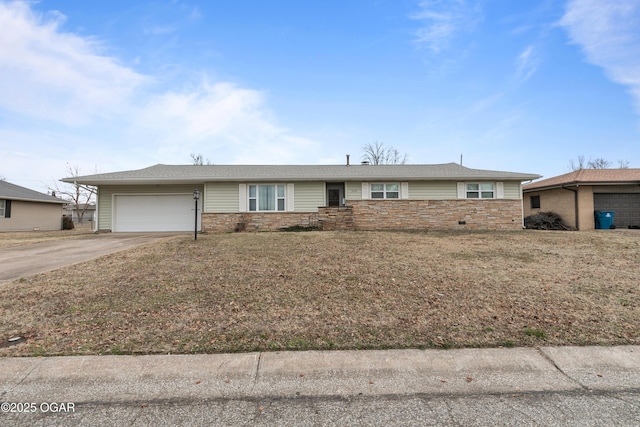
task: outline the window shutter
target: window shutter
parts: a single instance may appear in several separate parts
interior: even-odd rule
[[[409,183],[407,182],[402,182],[401,185],[401,193],[400,198],[403,199],[408,199],[409,197]]]
[[[458,199],[465,199],[466,197],[466,186],[464,182],[458,182],[457,185],[457,193]]]
[[[295,210],[294,185],[293,183],[288,183],[286,187],[286,210],[292,212]]]
[[[504,197],[504,183],[502,182],[497,182],[496,185],[496,198],[503,199]]]
[[[11,216],[11,200],[6,200],[5,203],[5,213],[4,217],[6,218],[10,218]]]
[[[362,185],[362,199],[365,200],[370,198],[369,191],[369,185],[367,182],[363,182]]]
[[[239,212],[247,212],[247,185],[245,184],[239,184]]]

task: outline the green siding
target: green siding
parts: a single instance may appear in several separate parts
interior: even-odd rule
[[[506,181],[504,183],[504,198],[507,199],[519,199],[521,198],[520,189],[520,182]]]
[[[113,196],[119,194],[187,194],[192,194],[195,188],[198,188],[202,194],[204,190],[201,185],[124,185],[120,186],[100,186],[98,189],[98,230],[112,230]]]
[[[298,182],[294,184],[294,208],[295,212],[317,212],[319,206],[325,206],[325,186],[324,182]]]
[[[345,200],[362,200],[362,182],[345,182]]]
[[[231,183],[205,183],[205,207],[204,212],[211,213],[232,213],[239,212],[239,183],[229,182]]]
[[[409,199],[420,200],[446,200],[457,199],[457,182],[453,181],[431,181],[429,182],[423,181],[408,182],[409,190]]]

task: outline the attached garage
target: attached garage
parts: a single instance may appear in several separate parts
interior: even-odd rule
[[[640,193],[594,193],[594,209],[597,211],[611,211],[615,212],[614,219],[614,225],[619,228],[626,228],[630,226],[640,226]]]
[[[195,226],[195,205],[192,194],[127,194],[125,195],[113,195],[113,232],[160,232],[193,231]],[[198,212],[198,230],[201,230],[200,212]]]

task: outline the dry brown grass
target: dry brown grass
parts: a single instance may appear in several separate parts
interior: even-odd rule
[[[27,337],[26,343],[0,350],[0,355],[21,355],[245,352],[257,350],[421,348],[612,344],[640,344],[640,232],[560,232],[538,231],[467,233],[341,232],[202,234],[196,242],[186,236],[106,256],[84,264],[2,285],[0,341],[16,335]]]

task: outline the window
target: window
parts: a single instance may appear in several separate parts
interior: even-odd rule
[[[534,209],[539,209],[540,207],[540,196],[538,195],[534,196],[531,196],[530,198],[531,204],[531,208]]]
[[[371,199],[399,199],[400,193],[400,188],[399,184],[384,184],[379,183],[375,184],[371,184]]]
[[[4,218],[5,217],[6,207],[6,201],[4,200],[0,200],[0,218]]]
[[[285,184],[269,185],[249,185],[249,211],[285,211]]]
[[[466,198],[471,199],[490,199],[494,198],[494,187],[493,183],[466,183]]]

